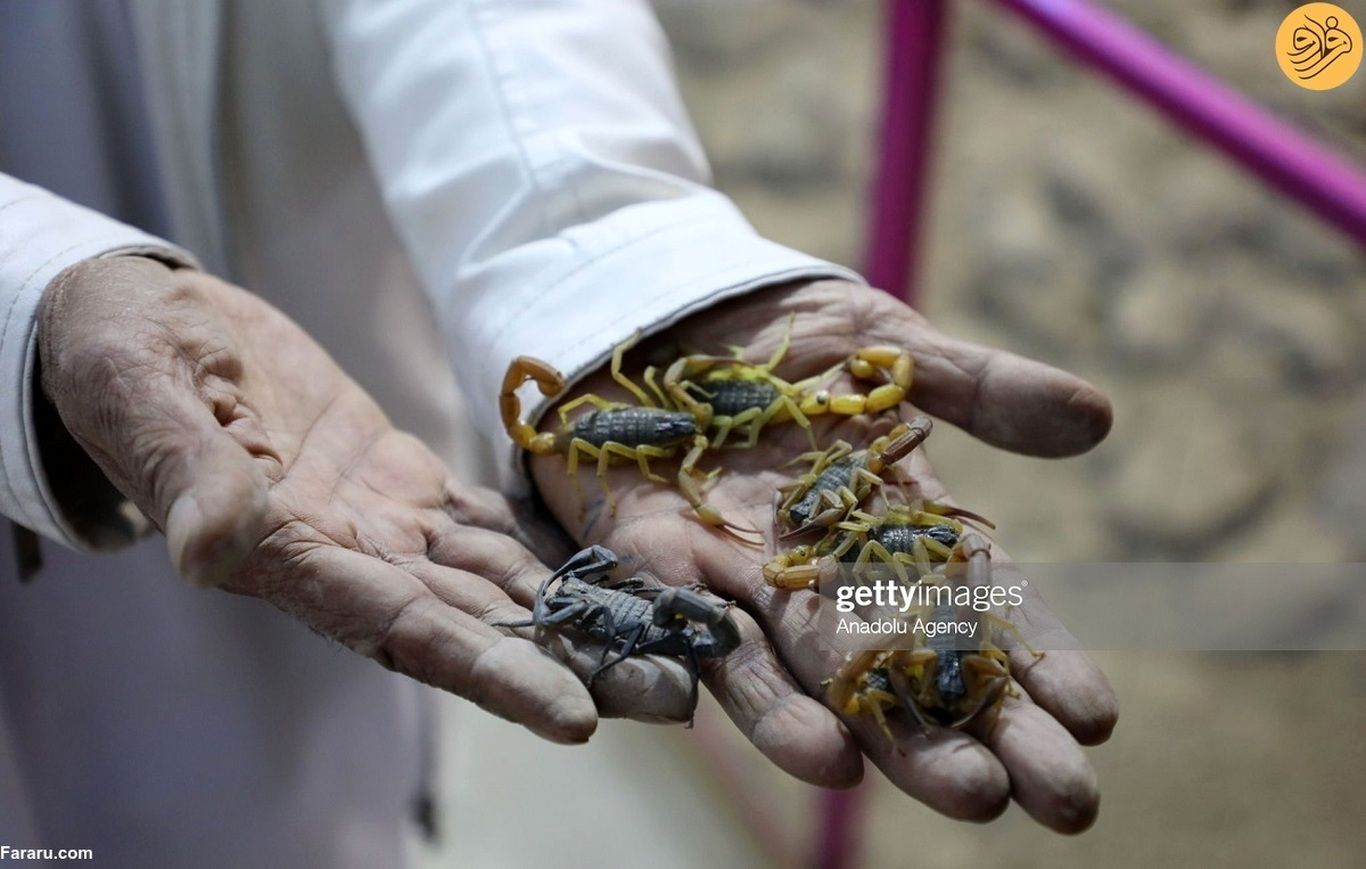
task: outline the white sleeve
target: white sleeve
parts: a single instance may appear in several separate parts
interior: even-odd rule
[[[37,308],[44,289],[59,272],[76,262],[93,257],[139,254],[191,266],[194,259],[186,252],[152,236],[74,204],[44,190],[0,173],[0,514],[50,539],[81,548],[84,544],[60,510],[45,479],[34,421],[37,349]]]
[[[709,169],[676,90],[667,43],[646,0],[323,0],[322,13],[339,84],[363,137],[393,220],[435,304],[477,426],[497,442],[512,447],[498,421],[496,397],[505,367],[519,353],[543,357],[573,379],[600,365],[634,330],[655,331],[722,299],[762,286],[799,278],[859,276],[761,238],[727,198],[708,187]],[[539,393],[528,387],[527,406],[540,413]]]

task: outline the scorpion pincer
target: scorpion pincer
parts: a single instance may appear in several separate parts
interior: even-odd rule
[[[591,393],[576,398],[559,407],[561,425],[555,432],[540,432],[521,418],[521,404],[516,391],[527,380],[534,380],[543,395],[553,397],[565,390],[565,377],[546,362],[527,355],[515,358],[506,372],[499,398],[500,414],[507,433],[519,447],[537,455],[561,453],[567,456],[567,470],[578,491],[578,464],[581,456],[597,462],[597,477],[612,516],[616,511],[616,500],[607,481],[607,469],[614,458],[637,463],[644,478],[666,485],[671,481],[651,471],[650,460],[674,457],[681,447],[689,447],[680,464],[675,484],[701,521],[749,545],[758,543],[742,535],[761,536],[759,531],[729,521],[718,511],[704,502],[700,483],[711,476],[696,466],[708,444],[705,432],[711,420],[709,406],[703,404],[691,410],[659,405],[621,371],[623,353],[635,342],[634,338],[614,349],[611,366],[612,377],[642,402],[638,405],[608,400]],[[570,413],[588,403],[595,409],[570,420]],[[662,403],[665,396],[655,387]]]
[[[599,545],[579,551],[540,585],[529,621],[502,624],[501,627],[572,628],[604,645],[602,657],[587,682],[630,656],[653,654],[681,659],[690,674],[692,703],[696,703],[700,659],[722,657],[740,645],[739,630],[728,612],[731,604],[713,599],[689,588],[649,587],[640,575],[614,581],[609,578],[620,562],[612,551]]]

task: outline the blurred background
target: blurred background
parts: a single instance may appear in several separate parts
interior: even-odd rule
[[[1366,259],[1352,243],[1051,49],[1023,25],[980,0],[953,3],[951,44],[934,157],[933,203],[921,274],[924,312],[944,330],[1045,360],[1089,378],[1112,396],[1118,416],[1110,440],[1086,457],[1056,462],[1010,456],[942,427],[929,448],[937,469],[962,503],[997,519],[1001,544],[1021,561],[1224,560],[1279,562],[1362,560],[1366,545]],[[868,866],[1267,865],[1359,865],[1366,852],[1365,654],[1099,653],[1124,710],[1112,742],[1089,752],[1101,778],[1103,801],[1098,825],[1073,840],[1046,833],[1016,808],[987,827],[950,822],[904,797],[870,768],[861,850]],[[772,769],[706,704],[693,731],[607,722],[588,748],[556,748],[448,698],[441,843],[424,852],[430,866],[619,865],[780,865],[809,858],[816,838],[818,793]],[[686,97],[722,188],[767,236],[842,263],[859,265],[881,61],[881,3],[866,0],[655,0],[674,47]],[[1335,92],[1302,91],[1284,78],[1271,53],[1277,24],[1298,3],[1265,0],[1104,0],[1166,43],[1359,161],[1366,164],[1366,71]],[[1366,2],[1339,2],[1366,23]]]

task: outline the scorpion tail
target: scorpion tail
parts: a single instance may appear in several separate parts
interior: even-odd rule
[[[922,508],[926,513],[969,521],[976,524],[992,530],[996,529],[995,523],[980,514],[956,506],[935,502],[926,501]]]
[[[738,628],[729,614],[730,604],[717,602],[687,588],[671,588],[661,590],[656,598],[652,620],[656,627],[665,627],[673,618],[680,617],[706,626],[706,631],[695,635],[698,639],[689,645],[698,657],[722,657],[739,646],[741,638]]]
[[[959,542],[958,547],[961,551],[963,559],[967,562],[966,585],[990,587],[992,583],[990,553],[990,545],[983,536],[972,532],[963,535]]]
[[[932,430],[933,424],[929,417],[920,414],[909,422],[897,426],[885,438],[881,438],[870,447],[868,459],[868,470],[879,475],[885,467],[892,465],[909,455],[927,439]]]
[[[538,454],[550,452],[553,447],[553,434],[538,434],[535,428],[521,418],[521,404],[516,392],[519,387],[528,380],[535,380],[542,394],[546,396],[554,396],[564,389],[565,379],[563,375],[544,361],[528,356],[519,356],[512,361],[505,375],[499,397],[499,405],[502,422],[510,437],[522,448]]]

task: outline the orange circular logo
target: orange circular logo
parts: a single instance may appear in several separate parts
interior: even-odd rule
[[[1340,7],[1329,3],[1315,2],[1303,5],[1291,12],[1281,23],[1276,38],[1276,56],[1282,71],[1295,85],[1312,90],[1328,90],[1338,87],[1350,79],[1360,65],[1363,51],[1361,30],[1352,16]]]

